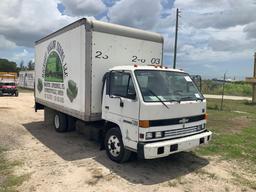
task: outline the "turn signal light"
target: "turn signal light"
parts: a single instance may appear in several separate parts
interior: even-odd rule
[[[205,120],[208,120],[208,113],[205,113],[205,118],[204,116]]]
[[[139,123],[139,127],[144,128],[149,128],[149,121],[147,120],[140,120]]]

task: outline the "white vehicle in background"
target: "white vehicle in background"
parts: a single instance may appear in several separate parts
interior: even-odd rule
[[[22,88],[30,89],[34,89],[34,85],[35,79],[34,80],[35,75],[35,71],[31,70],[29,71],[20,71],[19,73],[18,82],[18,86]]]
[[[158,34],[112,24],[105,23],[93,20],[82,19],[36,42],[35,77],[35,109],[45,109],[45,121],[52,121],[57,132],[63,132],[75,129],[83,130],[93,138],[99,141],[105,149],[110,159],[117,162],[124,162],[128,160],[132,152],[136,152],[140,158],[150,159],[167,156],[173,153],[191,149],[208,142],[211,138],[212,133],[206,129],[206,101],[193,82],[188,74],[183,71],[171,69],[162,66],[163,38]]]

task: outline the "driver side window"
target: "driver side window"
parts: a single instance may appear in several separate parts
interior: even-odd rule
[[[133,82],[132,81],[131,75],[129,73],[121,72],[111,72],[110,77],[110,95],[118,96],[126,98],[129,98],[134,99],[130,97],[133,95],[133,98],[135,94],[136,94]]]

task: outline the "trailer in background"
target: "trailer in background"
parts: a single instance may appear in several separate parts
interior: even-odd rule
[[[32,71],[20,71],[19,74],[18,82],[18,86],[22,88],[33,89],[34,89],[34,82],[35,76],[35,72],[34,70]]]

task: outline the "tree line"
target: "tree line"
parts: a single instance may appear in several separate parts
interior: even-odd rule
[[[35,64],[31,59],[25,66],[24,61],[21,61],[19,65],[17,67],[17,63],[12,61],[7,60],[9,59],[0,58],[0,72],[16,72],[18,73],[20,71],[30,70],[34,70]]]

